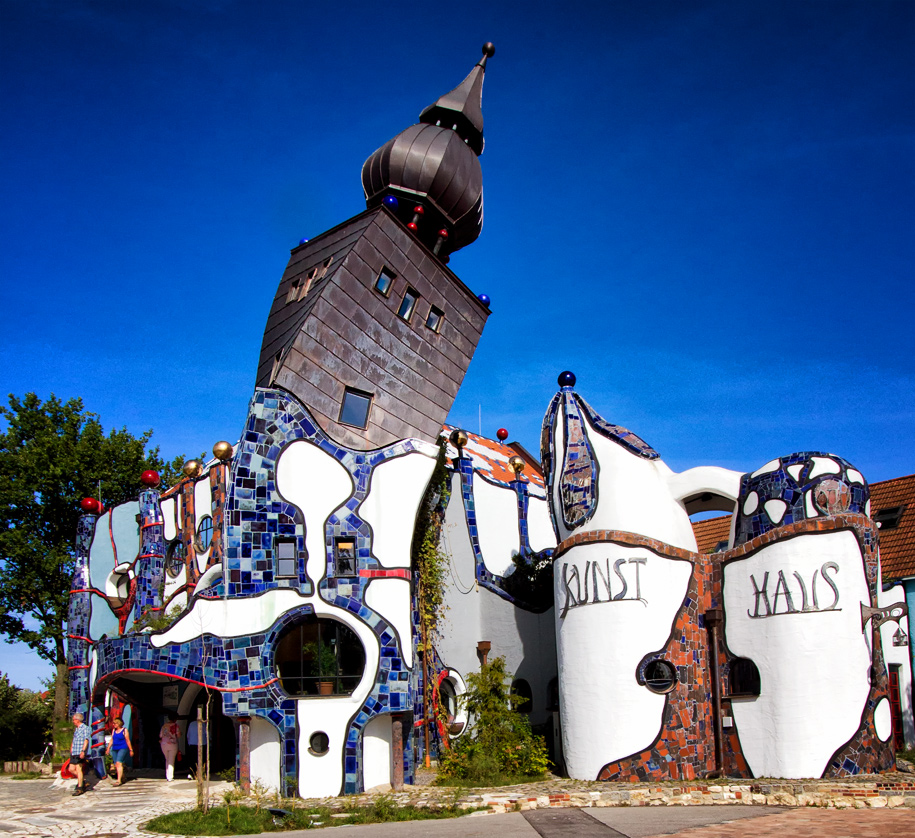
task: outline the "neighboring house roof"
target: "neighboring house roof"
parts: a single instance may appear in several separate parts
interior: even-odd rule
[[[520,455],[516,447],[517,443],[506,444],[477,435],[465,430],[469,440],[464,449],[464,454],[472,459],[474,470],[486,477],[506,484],[514,481],[517,477],[508,463],[510,457]],[[522,478],[531,484],[530,488],[538,497],[544,497],[544,484],[541,470],[533,465],[530,454],[527,455]],[[455,458],[458,452],[449,441],[448,448],[448,458]],[[447,425],[444,428],[444,434],[448,437],[455,428]]]
[[[915,474],[870,484],[871,517],[880,524],[879,540],[883,581],[915,577]],[[692,523],[700,553],[710,553],[729,536],[731,516],[722,516]]]

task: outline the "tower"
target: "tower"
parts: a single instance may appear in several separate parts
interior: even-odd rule
[[[381,447],[408,437],[436,441],[468,367],[489,313],[488,298],[475,295],[446,265],[448,254],[475,241],[482,228],[482,175],[478,155],[483,151],[482,84],[487,60],[495,51],[487,42],[482,57],[462,83],[421,112],[420,120],[377,149],[364,164],[362,174],[367,210],[295,248],[276,292],[265,329],[256,378],[256,387],[281,387],[304,403],[331,438],[348,447],[363,450]]]

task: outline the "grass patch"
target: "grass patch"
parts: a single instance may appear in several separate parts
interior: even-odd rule
[[[297,807],[295,801],[283,801],[283,808],[290,813],[285,817],[274,815],[269,809],[252,805],[236,805],[213,807],[207,814],[197,810],[177,812],[160,816],[148,822],[144,828],[149,831],[191,836],[219,836],[253,834],[264,832],[309,829],[350,824],[367,824],[398,821],[440,819],[458,817],[478,810],[458,808],[454,805],[433,807],[398,806],[390,797],[380,797],[370,805],[333,808],[323,806]]]
[[[911,749],[907,750],[902,750],[896,751],[896,757],[903,759],[909,762],[915,763],[915,749]]]
[[[45,778],[50,779],[50,775],[46,775],[39,772],[22,772],[10,776],[10,779],[15,780],[31,780]]]

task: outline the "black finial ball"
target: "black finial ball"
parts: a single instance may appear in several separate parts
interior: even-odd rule
[[[558,383],[560,387],[573,387],[576,382],[576,376],[570,371],[563,371],[558,378]]]
[[[487,42],[483,45],[482,50],[483,54],[488,57],[492,57],[495,52],[495,48],[493,42]]]

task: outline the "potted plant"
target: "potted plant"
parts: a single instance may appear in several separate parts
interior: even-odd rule
[[[337,673],[337,661],[333,646],[310,642],[303,646],[303,656],[310,659],[308,663],[308,669],[311,676],[317,678],[319,695],[330,695],[334,693],[335,680]]]

